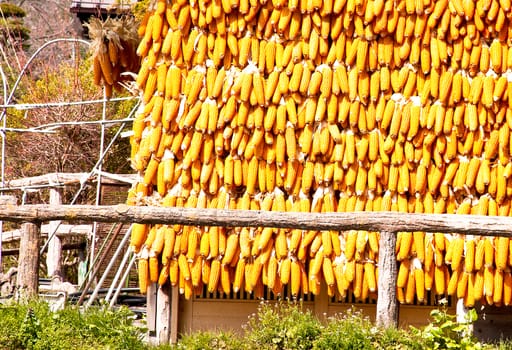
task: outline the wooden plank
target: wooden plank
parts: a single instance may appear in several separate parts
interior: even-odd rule
[[[170,322],[171,326],[169,334],[169,339],[170,343],[177,343],[178,339],[178,318],[180,310],[179,309],[179,291],[178,286],[173,286],[175,287],[171,287],[171,309]]]
[[[40,262],[39,245],[40,237],[38,225],[33,223],[24,223],[22,227],[22,236],[20,244],[20,256],[18,262],[17,287],[17,297],[22,299],[35,297],[38,293],[39,275],[39,260]]]
[[[294,228],[308,230],[363,230],[385,232],[412,231],[439,232],[448,232],[488,236],[497,236],[512,237],[512,217],[498,216],[465,215],[449,214],[427,214],[388,212],[358,212],[340,213],[336,212],[316,213],[290,212],[275,212],[243,210],[222,210],[173,207],[116,205],[110,206],[78,205],[69,205],[51,206],[38,204],[17,206],[11,205],[0,205],[0,220],[16,222],[62,220],[70,222],[78,221],[121,222],[125,223],[134,222],[156,224],[160,223],[207,226],[242,227],[259,227]]]
[[[154,341],[156,341],[156,331],[157,327],[156,323],[157,319],[157,306],[158,308],[157,299],[157,289],[158,287],[156,283],[150,283],[148,286],[146,295],[147,311],[146,324],[149,336]]]

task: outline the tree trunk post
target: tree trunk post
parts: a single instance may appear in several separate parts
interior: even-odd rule
[[[395,251],[397,238],[396,233],[384,231],[380,233],[379,246],[379,265],[378,288],[378,296],[376,308],[376,322],[378,326],[387,327],[398,327],[398,305],[396,293],[397,266]]]
[[[62,251],[62,242],[60,238],[56,235],[57,230],[61,223],[61,221],[50,221],[48,231],[48,240],[49,238],[48,247],[46,261],[48,277],[53,279],[55,278],[59,279],[59,282],[62,282]],[[49,205],[58,205],[62,204],[61,190],[57,188],[50,188],[50,194]]]
[[[28,299],[37,296],[39,283],[39,269],[40,255],[39,251],[40,241],[40,227],[38,223],[29,222],[22,224],[22,233],[20,243],[20,250],[18,264],[17,287],[17,299]]]

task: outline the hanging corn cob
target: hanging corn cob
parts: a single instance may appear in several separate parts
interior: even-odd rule
[[[394,211],[404,212],[509,215],[512,192],[511,140],[512,103],[510,7],[505,2],[467,1],[260,1],[255,0],[194,2],[156,0],[150,6],[140,31],[141,40],[137,50],[143,61],[136,82],[143,102],[134,120],[131,161],[141,178],[129,193],[130,204],[157,203],[164,206],[309,212]],[[206,286],[209,292],[247,291],[261,297],[264,284],[276,295],[288,284],[293,295],[319,292],[323,282],[329,294],[344,296],[349,291],[362,300],[375,295],[378,270],[378,233],[362,231],[324,232],[262,228],[196,228],[166,225],[151,242],[152,227],[138,226],[131,241],[135,251],[147,251],[160,258],[160,272],[188,298]],[[477,302],[510,304],[511,243],[509,239],[419,232],[399,233],[396,251],[399,262],[398,297],[403,303],[424,302],[425,291],[458,296],[469,306]],[[150,268],[148,282],[157,278]]]
[[[139,70],[140,60],[135,51],[138,44],[137,26],[132,17],[124,16],[117,18],[109,18],[103,22],[99,18],[92,17],[86,25],[88,34],[92,42],[91,48],[93,67],[94,81],[96,85],[104,87],[107,99],[112,96],[113,88],[120,89],[122,82],[132,79],[132,77],[121,73],[128,72],[136,73]]]

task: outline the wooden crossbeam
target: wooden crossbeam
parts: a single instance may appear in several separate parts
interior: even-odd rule
[[[55,234],[59,237],[72,236],[82,236],[91,234],[93,228],[91,224],[74,225],[72,224],[61,224],[58,228]],[[1,237],[2,242],[9,242],[19,240],[21,235],[21,228],[13,230],[2,232]],[[41,234],[43,238],[50,233],[49,227],[48,223],[41,226]]]
[[[361,212],[339,213],[335,212],[317,213],[289,212],[271,212],[255,210],[227,210],[149,206],[107,205],[103,206],[85,205],[38,205],[17,206],[13,205],[0,205],[0,220],[15,222],[43,222],[53,220],[63,220],[69,222],[84,221],[133,223],[134,222],[156,224],[178,224],[200,226],[292,228],[308,230],[329,230],[342,231],[351,229],[383,232],[416,231],[456,233],[489,236],[499,236],[512,237],[512,217],[445,214],[426,214],[387,212]]]

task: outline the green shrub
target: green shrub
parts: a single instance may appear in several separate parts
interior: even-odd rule
[[[466,322],[457,322],[456,315],[448,314],[446,308],[432,310],[430,315],[434,321],[421,330],[411,328],[420,336],[424,338],[429,349],[451,349],[472,350],[483,349],[483,346],[472,333],[471,324],[477,320],[477,314],[475,309],[471,309],[467,314]]]
[[[375,349],[398,350],[406,349],[411,350],[416,350],[425,349],[424,339],[420,337],[415,334],[405,331],[407,330],[390,327],[388,328],[380,329],[376,336],[374,341]]]
[[[406,349],[410,350],[423,349],[424,345],[421,338],[411,334],[402,329],[394,328],[384,328],[376,327],[372,321],[361,312],[350,308],[347,312],[330,317],[327,321],[327,324],[318,338],[314,343],[314,350],[342,349],[351,350],[372,350],[377,349],[388,350],[393,349],[397,350]]]
[[[326,326],[314,344],[314,349],[317,350],[340,349],[360,350],[367,349],[373,349],[371,338],[371,322],[359,312],[353,310],[349,310],[344,314],[340,314],[329,318]]]
[[[84,311],[74,307],[69,307],[56,312],[51,311],[49,305],[43,301],[34,301],[26,304],[0,305],[0,349],[31,349],[38,350],[49,349],[53,350],[68,349],[143,349],[148,347],[143,341],[144,330],[133,325],[133,314],[126,307],[113,311],[103,307],[92,307]]]
[[[217,332],[209,332],[205,331],[203,332],[197,332],[193,334],[183,336],[173,349],[178,350],[238,350],[244,347],[243,343],[240,337],[229,332],[225,332],[221,331]]]
[[[283,302],[279,302],[275,304],[265,303],[260,304],[257,314],[250,317],[246,329],[246,344],[252,349],[280,349],[284,350],[293,349],[311,349],[314,341],[321,333],[322,329],[321,322],[309,311],[303,309],[301,303]]]

